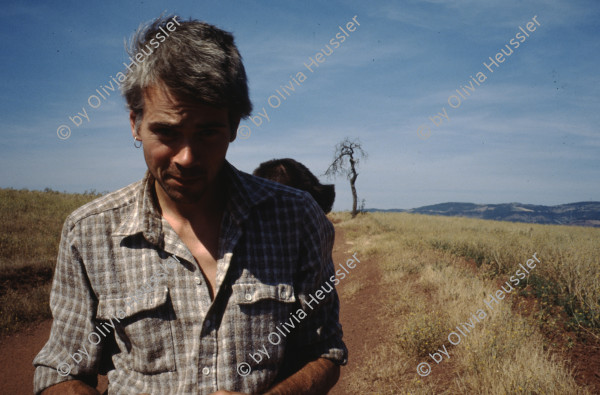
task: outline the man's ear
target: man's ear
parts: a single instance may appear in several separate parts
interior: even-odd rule
[[[133,138],[136,139],[137,139],[138,135],[136,131],[135,125],[136,121],[136,114],[134,111],[130,111],[129,117],[132,134]]]
[[[230,143],[234,141],[236,139],[237,135],[237,130],[239,126],[240,120],[241,120],[239,116],[229,118],[231,131]]]

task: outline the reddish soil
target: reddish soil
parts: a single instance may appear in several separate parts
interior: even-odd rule
[[[32,361],[35,356],[43,346],[48,338],[51,324],[51,320],[47,320],[34,325],[19,333],[3,338],[0,342],[0,367],[0,393],[7,394],[32,394],[33,388],[33,368]]]
[[[0,340],[0,380],[0,393],[14,395],[25,394],[29,395],[33,393],[33,379],[34,369],[32,363],[34,358],[44,345],[48,339],[52,321],[46,320],[33,325],[20,333],[18,333],[4,338]],[[97,388],[101,393],[107,389],[107,381],[105,376],[99,376],[99,384]]]
[[[381,279],[381,271],[375,262],[361,258],[359,253],[355,255],[361,261],[345,279],[341,280],[337,288],[341,296],[340,305],[340,319],[343,329],[343,339],[349,351],[348,364],[341,369],[340,379],[335,387],[330,391],[331,395],[355,394],[349,384],[347,379],[352,376],[354,369],[362,365],[363,361],[368,357],[368,350],[372,350],[386,338],[387,333],[383,325],[378,324],[384,314],[383,309],[377,301],[384,297],[380,289]],[[337,228],[336,237],[333,253],[333,260],[336,265],[350,259],[354,251],[347,253],[346,251],[351,250],[351,246],[345,242],[344,232]],[[343,289],[353,282],[360,282],[364,286],[358,293],[347,299],[343,299]]]

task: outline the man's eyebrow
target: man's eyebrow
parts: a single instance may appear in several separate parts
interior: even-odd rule
[[[177,128],[182,126],[181,123],[158,122],[152,122],[147,126],[151,129],[172,128]],[[196,127],[207,128],[213,128],[224,127],[228,126],[225,123],[217,121],[209,121],[205,122],[199,123],[195,125]]]
[[[171,128],[175,128],[181,125],[178,123],[158,122],[152,122],[147,126],[151,129]]]

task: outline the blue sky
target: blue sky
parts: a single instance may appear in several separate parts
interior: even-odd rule
[[[64,1],[59,4],[3,2],[0,29],[3,64],[0,114],[4,140],[0,147],[0,187],[65,190],[71,192],[115,190],[141,178],[146,168],[141,151],[133,147],[124,100],[114,93],[93,110],[87,98],[124,68],[123,62],[128,61],[123,43],[140,24],[166,12],[207,21],[233,33],[245,62],[255,114],[265,108],[269,117],[258,127],[249,120],[241,122],[252,130],[248,139],[238,138],[230,147],[228,158],[239,169],[250,172],[263,161],[288,156],[306,164],[318,177],[329,167],[335,145],[345,137],[359,138],[370,157],[362,163],[356,189],[368,208],[409,208],[450,201],[485,203],[517,202],[548,205],[600,199],[600,4],[596,1],[515,1],[447,0],[368,2],[358,1],[136,1],[84,2]],[[498,53],[535,15],[539,24],[520,46],[491,72],[482,64]],[[354,16],[360,25],[311,73],[305,66]],[[352,206],[349,182],[342,178],[331,180],[320,177],[323,182],[337,184],[335,210],[347,210]],[[308,77],[275,109],[267,100],[300,71]],[[68,119],[86,108],[90,121],[84,120],[78,128]],[[64,141],[57,137],[57,128],[64,123],[71,126],[71,136]],[[487,79],[479,85],[469,82],[481,71]],[[436,119],[437,127],[428,118],[443,111],[449,117]]]

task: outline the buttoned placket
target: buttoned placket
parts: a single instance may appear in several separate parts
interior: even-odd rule
[[[198,363],[198,382],[206,386],[212,387],[216,390],[216,383],[217,345],[216,330],[212,327],[213,323],[210,318],[212,301],[210,294],[209,285],[205,279],[195,259],[187,247],[181,240],[174,230],[167,224],[163,223],[163,229],[165,232],[165,252],[169,253],[177,251],[183,259],[189,263],[192,270],[187,269],[181,273],[187,277],[183,283],[193,284],[199,313],[201,321],[199,323],[198,331],[200,338],[200,350],[195,350]],[[182,303],[195,303],[192,301],[186,301]]]
[[[202,310],[206,312],[200,330],[201,354],[199,349],[198,354],[199,381],[204,382],[208,381],[215,391],[217,386],[216,370],[217,360],[216,356],[217,352],[217,333],[210,318],[214,311],[211,307],[213,302],[210,297],[209,284],[205,280],[199,268],[195,276],[196,292],[199,302],[203,305]]]
[[[167,254],[178,255],[191,263],[194,268],[193,272],[186,271],[195,285],[195,292],[199,306],[204,318],[200,328],[200,348],[197,352],[198,370],[198,383],[202,382],[206,386],[211,386],[213,391],[218,391],[217,373],[218,361],[218,333],[214,323],[216,319],[215,315],[224,312],[215,310],[214,301],[218,296],[230,265],[233,253],[224,251],[232,251],[242,234],[239,224],[228,215],[226,211],[221,223],[221,230],[219,240],[219,250],[218,254],[223,257],[217,260],[217,267],[215,299],[211,301],[209,285],[190,251],[166,220],[162,218],[162,229],[164,233],[164,250]]]

